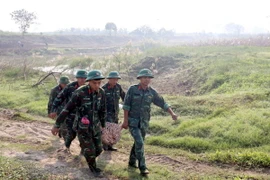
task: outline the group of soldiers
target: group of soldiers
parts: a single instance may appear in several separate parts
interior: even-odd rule
[[[103,151],[116,151],[117,149],[110,145],[102,144],[101,136],[107,122],[118,124],[119,104],[121,98],[124,102],[123,108],[124,112],[124,120],[121,127],[129,130],[134,140],[134,143],[130,153],[129,163],[129,167],[135,168],[139,168],[142,175],[148,175],[149,171],[145,163],[144,148],[144,142],[146,131],[149,126],[151,105],[153,103],[171,114],[173,120],[177,120],[177,116],[170,107],[164,100],[149,84],[154,77],[149,69],[142,69],[138,74],[137,78],[140,84],[130,86],[126,94],[118,82],[121,77],[117,71],[111,71],[107,77],[108,82],[101,87],[102,82],[105,78],[100,70],[93,70],[88,73],[84,70],[78,70],[76,74],[76,81],[70,83],[68,77],[64,76],[60,78],[59,85],[52,89],[48,105],[48,116],[53,119],[57,118],[51,131],[53,135],[57,135],[64,138],[66,149],[68,152],[72,141],[78,136],[81,149],[81,154],[85,157],[89,167],[94,176],[101,176],[101,169],[97,168],[96,159]]]

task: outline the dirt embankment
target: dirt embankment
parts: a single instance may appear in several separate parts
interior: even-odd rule
[[[0,36],[0,49],[21,48],[33,48],[33,49],[37,48],[44,47],[44,48],[53,46],[54,47],[71,47],[90,48],[94,48],[99,47],[99,48],[119,46],[124,46],[128,43],[135,43],[141,40],[135,37],[121,36],[91,36],[69,35],[27,35],[23,37],[18,35],[6,35],[4,36]]]

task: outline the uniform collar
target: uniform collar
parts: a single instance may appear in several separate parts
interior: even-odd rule
[[[60,85],[59,83],[58,88],[60,91],[63,89]]]
[[[89,94],[95,93],[99,93],[99,90],[97,91],[92,90],[89,84],[88,86],[88,90]]]
[[[142,90],[145,91],[143,90],[148,91],[149,90],[149,86],[145,89],[142,88],[141,84],[138,84],[138,90]]]
[[[115,86],[111,86],[108,82],[108,89],[112,89],[116,87],[116,84]]]

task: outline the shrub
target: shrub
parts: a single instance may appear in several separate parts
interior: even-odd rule
[[[217,151],[217,152],[207,155],[210,161],[214,162],[230,164],[237,165],[244,167],[269,167],[270,165],[270,155],[266,153],[262,152],[245,151],[241,152],[237,151]]]

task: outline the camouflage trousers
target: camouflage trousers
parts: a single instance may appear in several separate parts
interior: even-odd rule
[[[88,164],[89,165],[93,167],[96,167],[96,163],[95,159],[101,154],[102,150],[101,132],[98,132],[94,134],[93,131],[86,131],[78,129],[78,138],[80,143],[81,151],[84,156],[85,157]]]
[[[134,140],[134,143],[130,153],[129,163],[131,164],[135,164],[137,159],[139,163],[139,168],[140,170],[144,170],[147,168],[145,163],[144,146],[144,141],[146,133],[147,132],[143,129],[138,128],[140,127],[133,127],[129,126],[129,129],[132,136]]]
[[[109,122],[118,124],[118,119],[119,121],[118,114],[118,113],[111,112],[107,112],[107,117],[106,122]]]
[[[61,138],[64,137],[62,138],[66,137],[68,130],[67,129],[66,122],[62,123],[60,126],[59,133],[59,137]]]
[[[64,137],[65,145],[68,149],[69,148],[72,142],[76,137],[76,133],[73,129],[74,118],[67,118],[65,121],[66,126],[67,130],[67,132],[65,136],[62,137]]]

